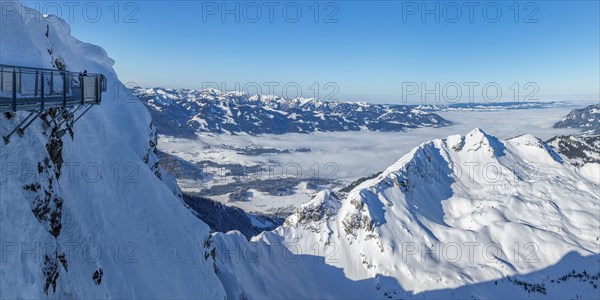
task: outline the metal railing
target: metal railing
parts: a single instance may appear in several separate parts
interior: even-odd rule
[[[16,133],[20,136],[24,135],[25,130],[39,117],[43,120],[44,131],[54,126],[58,129],[57,136],[61,137],[84,115],[93,107],[101,103],[102,94],[107,88],[107,79],[101,74],[90,74],[86,72],[80,73],[66,71],[16,66],[0,65],[0,113],[23,111],[30,112],[9,134],[2,136],[4,143],[8,144],[12,135]],[[43,112],[52,108],[59,108],[58,112],[49,121]],[[66,128],[60,128],[66,123]]]
[[[102,93],[107,90],[106,77],[100,74],[88,74],[65,71],[17,66],[0,65],[0,112],[33,111],[43,111],[50,108],[61,107],[71,107],[86,104],[100,104]]]

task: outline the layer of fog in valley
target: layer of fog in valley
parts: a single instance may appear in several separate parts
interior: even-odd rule
[[[573,107],[543,109],[493,111],[439,112],[441,116],[453,122],[453,125],[440,128],[421,128],[404,132],[320,132],[307,134],[261,135],[200,135],[197,140],[184,139],[161,136],[158,148],[164,152],[193,163],[211,162],[211,166],[201,170],[212,175],[201,178],[178,179],[183,192],[197,193],[203,191],[204,195],[221,202],[240,207],[245,210],[272,214],[282,210],[289,213],[297,206],[310,200],[316,191],[326,188],[340,188],[360,178],[367,177],[382,171],[418,145],[431,139],[442,138],[455,134],[464,134],[475,128],[482,128],[488,133],[504,139],[527,133],[531,134],[543,140],[551,139],[554,135],[577,133],[577,129],[556,129],[551,126],[566,115]],[[209,187],[229,187],[233,191],[233,185],[239,185],[240,181],[248,184],[247,201],[232,202],[227,190],[206,192]],[[291,183],[292,189],[279,191],[253,189],[253,184],[267,184],[272,185],[273,181],[284,177],[298,180]],[[232,176],[231,165],[245,166],[236,176]],[[261,167],[264,171],[253,173],[252,168]],[[305,184],[313,180],[315,184]],[[224,170],[218,166],[224,166]]]

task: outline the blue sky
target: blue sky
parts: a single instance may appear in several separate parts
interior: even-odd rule
[[[521,99],[531,92],[535,92],[533,99],[578,99],[597,100],[599,95],[600,11],[598,1],[549,1],[527,2],[476,2],[471,14],[465,2],[430,1],[425,3],[409,1],[280,2],[269,14],[269,2],[155,1],[118,2],[100,2],[101,16],[96,17],[96,3],[85,7],[86,1],[74,8],[71,23],[73,34],[81,40],[101,45],[116,62],[115,67],[123,82],[134,82],[143,86],[159,86],[179,88],[200,88],[225,83],[224,89],[230,90],[257,83],[265,94],[269,89],[269,82],[277,82],[273,93],[293,96],[298,85],[305,97],[313,97],[318,82],[319,97],[344,100],[362,100],[374,102],[399,102],[408,83],[429,89],[454,83],[462,87],[462,100],[468,90],[465,82],[476,82],[475,98],[480,98],[483,86],[489,83],[501,88],[504,100]],[[43,1],[38,4],[43,12],[53,13],[57,9]],[[237,4],[239,12],[222,17],[223,9],[235,9]],[[433,10],[439,17],[438,23],[435,14],[421,15],[424,9]],[[62,6],[62,18],[69,17],[68,9]],[[519,97],[514,95],[515,81],[519,84]],[[421,89],[413,96],[413,101],[423,94]],[[295,13],[299,6],[302,14],[299,18]],[[334,97],[326,97],[331,92],[335,92]]]

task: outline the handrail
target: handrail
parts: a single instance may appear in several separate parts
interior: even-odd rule
[[[10,65],[0,64],[0,68],[11,68],[24,70],[41,71],[60,72],[65,72],[74,74],[78,74],[81,72],[63,71],[55,69],[42,68],[30,67],[14,65]],[[103,74],[95,73],[88,73],[89,76],[101,75]]]

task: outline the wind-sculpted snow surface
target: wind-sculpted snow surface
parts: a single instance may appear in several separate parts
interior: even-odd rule
[[[281,227],[246,241],[239,233],[215,234],[212,239],[217,255],[217,271],[230,297],[357,298],[469,298],[545,298],[592,298],[598,295],[600,221],[598,179],[590,174],[600,172],[600,164],[588,163],[585,170],[568,163],[548,145],[531,135],[523,135],[507,140],[500,140],[477,128],[464,136],[457,135],[424,143],[407,154],[377,177],[363,182],[347,193],[322,192],[311,202],[299,208]]]
[[[84,43],[72,37],[67,23],[52,16],[46,17],[15,2],[2,0],[3,19],[0,25],[0,63],[45,68],[63,68],[104,74],[108,78],[109,91],[104,94],[103,103],[93,109],[75,125],[72,136],[57,137],[55,128],[44,131],[40,119],[36,120],[22,138],[15,136],[9,145],[0,145],[0,237],[1,241],[0,298],[224,298],[223,288],[213,271],[212,262],[205,257],[204,242],[208,235],[208,227],[189,212],[176,195],[177,189],[172,178],[158,168],[155,153],[156,137],[148,111],[119,81],[112,67],[113,62],[100,47]],[[0,131],[5,134],[26,116],[22,113],[0,116]]]
[[[223,93],[216,90],[207,90],[201,91],[182,89],[177,90],[161,88],[136,88],[135,93],[148,107],[157,125],[159,134],[188,138],[203,132],[224,133],[272,134],[347,131],[400,131],[420,127],[433,127],[448,126],[450,122],[435,114],[404,105],[382,105],[363,103],[354,103],[301,98],[287,99],[277,96],[248,95],[247,93],[235,92]]]

